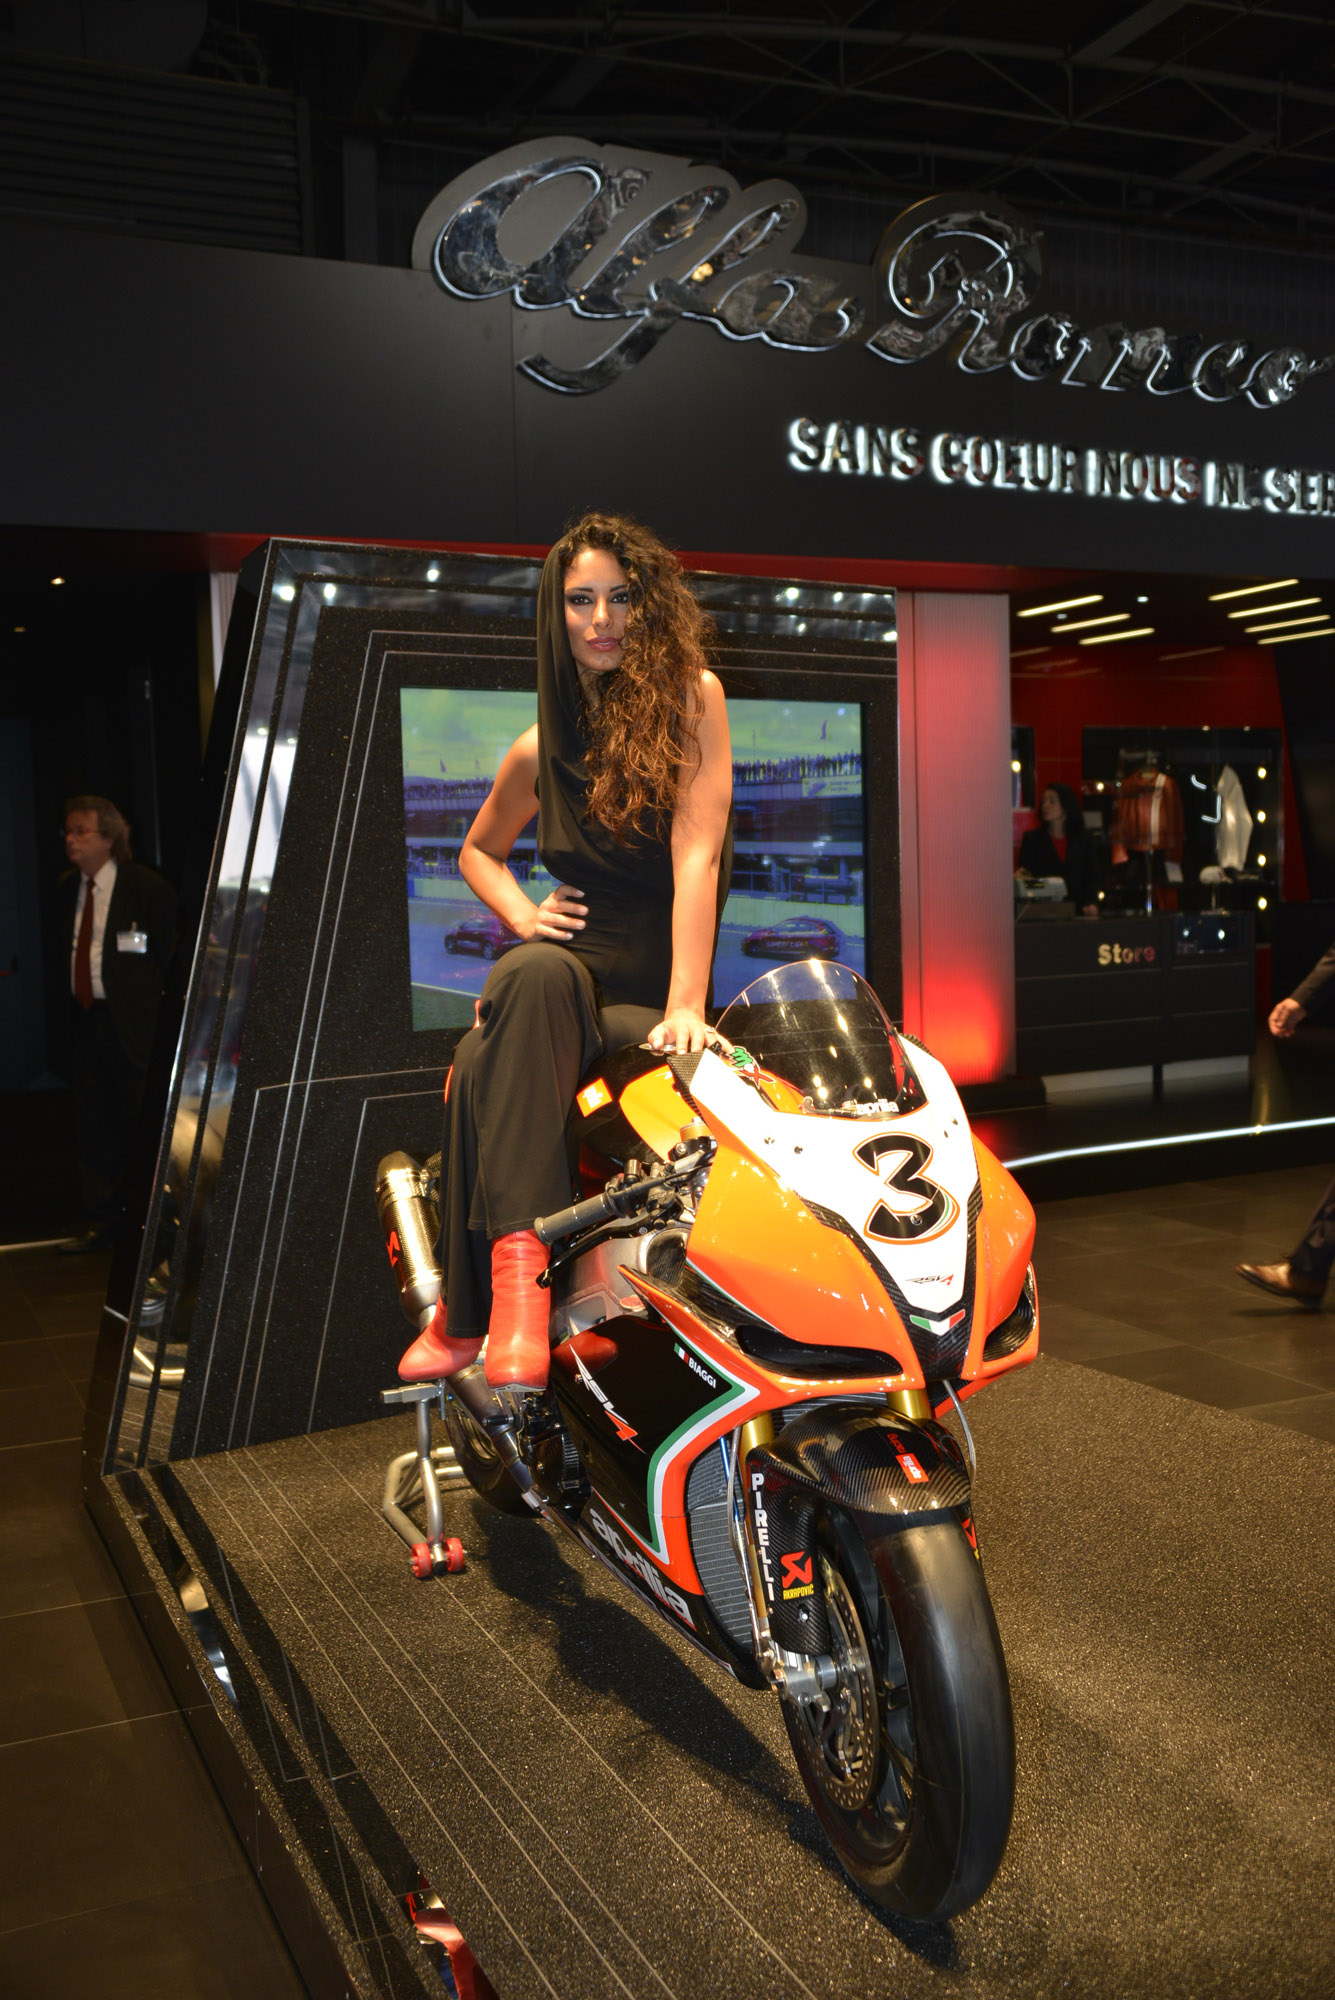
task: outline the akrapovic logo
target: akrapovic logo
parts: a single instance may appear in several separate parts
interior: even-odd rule
[[[782,1597],[786,1601],[814,1595],[813,1568],[813,1557],[807,1553],[799,1551],[782,1555]]]
[[[646,1586],[653,1596],[689,1627],[694,1630],[694,1621],[685,1597],[667,1583],[654,1563],[627,1543],[623,1537],[591,1506],[586,1512],[586,1518],[618,1562]]]

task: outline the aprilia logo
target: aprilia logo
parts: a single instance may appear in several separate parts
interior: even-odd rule
[[[667,1583],[655,1565],[645,1556],[627,1544],[595,1508],[587,1509],[587,1518],[617,1560],[682,1622],[694,1630],[694,1623],[686,1598]]]

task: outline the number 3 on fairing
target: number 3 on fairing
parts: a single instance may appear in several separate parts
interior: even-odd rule
[[[854,1148],[856,1158],[870,1171],[880,1178],[880,1161],[887,1152],[902,1155],[884,1185],[904,1195],[917,1198],[920,1205],[907,1214],[895,1213],[883,1201],[878,1203],[865,1226],[867,1234],[891,1241],[918,1241],[952,1224],[959,1211],[957,1202],[945,1189],[923,1177],[922,1171],[931,1161],[932,1149],[923,1139],[911,1134],[881,1134],[864,1141]]]

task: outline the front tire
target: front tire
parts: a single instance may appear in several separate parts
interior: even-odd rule
[[[985,1892],[1000,1865],[1010,1826],[1014,1787],[1014,1735],[1007,1674],[996,1624],[979,1563],[954,1516],[914,1526],[882,1528],[830,1510],[820,1527],[819,1559],[839,1684],[824,1711],[816,1704],[783,1699],[784,1718],[806,1791],[840,1862],[860,1889],[881,1906],[921,1919],[941,1920],[966,1909]]]
[[[533,1514],[517,1484],[499,1457],[485,1431],[456,1396],[446,1401],[445,1412],[446,1431],[457,1461],[475,1492],[499,1511],[532,1518]]]

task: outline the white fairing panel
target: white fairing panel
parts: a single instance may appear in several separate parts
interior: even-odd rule
[[[961,1298],[966,1268],[969,1199],[979,1178],[967,1116],[944,1066],[916,1045],[911,1060],[928,1101],[916,1110],[889,1119],[778,1112],[718,1055],[702,1055],[690,1092],[702,1109],[717,1116],[740,1143],[804,1200],[838,1213],[857,1233],[915,1310],[929,1320],[940,1317],[945,1332],[946,1308]],[[941,1219],[915,1240],[888,1240],[868,1229],[883,1205],[895,1218],[920,1218],[940,1190]],[[911,1191],[893,1184],[897,1177],[918,1183]],[[858,1155],[877,1156],[874,1168]],[[922,1146],[894,1143],[898,1140],[918,1140]]]

